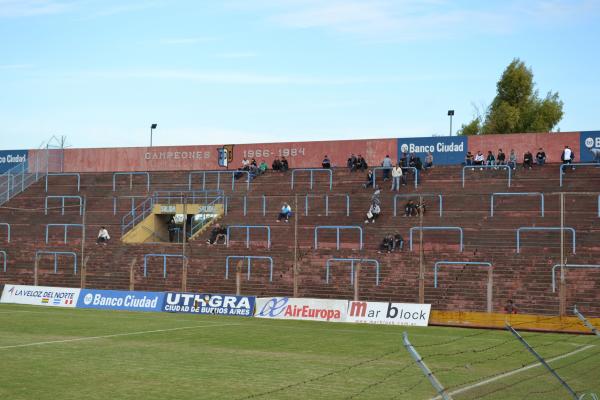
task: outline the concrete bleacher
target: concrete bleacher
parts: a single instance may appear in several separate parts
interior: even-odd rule
[[[559,293],[552,291],[551,267],[561,261],[560,232],[522,232],[521,253],[516,253],[516,232],[518,227],[561,227],[560,192],[564,192],[564,226],[576,229],[577,253],[571,254],[571,233],[564,233],[564,256],[568,264],[598,264],[600,260],[598,198],[600,183],[600,170],[585,167],[567,171],[562,189],[559,185],[559,169],[557,164],[531,170],[518,169],[512,176],[511,188],[507,186],[507,173],[501,170],[467,170],[462,186],[462,166],[436,167],[420,175],[419,186],[415,189],[410,178],[399,194],[441,194],[444,207],[440,217],[437,197],[424,197],[429,209],[424,218],[402,216],[405,198],[397,200],[397,216],[393,215],[394,193],[379,175],[376,182],[381,186],[382,214],[375,224],[363,224],[373,190],[363,188],[365,173],[334,170],[332,191],[327,174],[315,174],[311,191],[308,173],[296,173],[293,191],[290,173],[269,172],[253,181],[248,190],[245,183],[238,182],[232,192],[229,178],[222,178],[220,187],[228,197],[228,211],[221,221],[226,225],[263,225],[271,228],[271,247],[267,248],[266,232],[253,230],[250,248],[246,248],[244,231],[232,232],[229,246],[209,246],[205,243],[208,233],[185,245],[187,272],[184,279],[184,266],[181,259],[168,259],[165,279],[161,260],[150,260],[145,278],[143,272],[143,255],[151,253],[182,254],[182,243],[121,244],[121,217],[132,209],[130,196],[137,196],[135,205],[156,190],[189,190],[189,172],[150,172],[150,192],[144,176],[118,176],[113,192],[113,173],[82,173],[80,191],[73,176],[49,176],[47,192],[43,179],[4,205],[0,212],[0,221],[11,225],[11,243],[0,225],[0,249],[7,252],[7,272],[0,272],[0,283],[34,284],[35,251],[71,251],[78,255],[78,271],[74,273],[71,258],[60,258],[56,274],[52,256],[43,256],[38,263],[38,285],[78,287],[82,285],[82,270],[85,261],[85,286],[103,289],[174,290],[292,296],[353,299],[356,290],[351,283],[349,264],[336,264],[331,268],[329,284],[325,280],[325,265],[328,258],[362,258],[379,260],[381,281],[376,286],[375,269],[367,264],[360,267],[358,294],[360,299],[384,301],[419,302],[419,267],[425,266],[424,300],[438,310],[487,311],[488,269],[471,266],[456,266],[439,269],[437,289],[433,282],[433,267],[436,261],[467,261],[490,262],[493,266],[492,311],[501,312],[507,300],[511,298],[522,313],[555,315],[559,313]],[[600,269],[569,269],[566,273],[566,304],[569,308],[576,304],[590,316],[600,316]],[[245,261],[230,263],[229,279],[225,279],[225,259],[231,255],[271,256],[274,264],[273,281],[266,262],[254,261],[249,281]],[[319,249],[314,248],[314,227],[321,226],[361,226],[365,245],[360,250],[356,229],[340,232],[340,250],[336,249],[336,231],[319,231]],[[404,251],[390,254],[378,253],[378,247],[385,233],[398,232],[404,236]],[[409,229],[419,227],[461,227],[464,234],[464,249],[460,251],[457,231],[423,231],[422,246],[418,230],[413,236],[413,251],[409,250]],[[539,192],[544,194],[544,217],[538,196],[498,196],[494,202],[494,216],[490,215],[490,194],[506,192]],[[85,214],[81,216],[77,200],[67,200],[64,215],[59,200],[51,201],[46,215],[45,200],[46,196],[81,196],[85,203]],[[85,224],[85,238],[79,228],[69,228],[68,242],[63,244],[63,230],[58,227],[51,229],[48,244],[45,240],[46,224]],[[275,221],[283,201],[291,204],[295,214],[289,223]],[[107,246],[95,245],[96,234],[105,225],[113,238]],[[206,178],[206,189],[216,188],[216,175]],[[329,214],[325,213],[325,195],[329,195]],[[201,189],[201,183],[194,181],[193,189]],[[346,208],[346,194],[350,200],[348,216]],[[309,208],[305,209],[307,193]]]

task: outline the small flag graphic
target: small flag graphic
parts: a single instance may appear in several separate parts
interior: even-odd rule
[[[49,302],[49,298],[45,297],[47,298],[42,298],[41,302],[44,304],[50,303]]]

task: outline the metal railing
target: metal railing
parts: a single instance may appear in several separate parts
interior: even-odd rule
[[[411,194],[398,194],[394,195],[394,216],[397,216],[397,199],[400,198],[409,198],[430,197],[437,197],[439,200],[439,216],[442,217],[443,215],[443,199],[442,194],[418,193],[413,193]]]
[[[311,196],[315,198],[324,197],[325,201],[325,216],[329,216],[329,196],[344,196],[346,199],[346,216],[350,216],[350,196],[347,194],[334,194],[330,195],[328,194],[320,195],[306,194],[305,197],[305,211],[304,215],[308,217],[309,205],[309,199]]]
[[[250,229],[267,229],[267,247],[270,248],[271,246],[271,230],[270,226],[262,225],[232,225],[227,227],[226,245],[229,246],[230,242],[230,233],[231,229],[246,229],[246,247],[249,248],[250,246]]]
[[[162,257],[163,259],[163,278],[166,278],[167,274],[166,270],[167,266],[167,258],[181,258],[185,260],[187,263],[187,257],[183,255],[179,254],[173,254],[155,253],[151,253],[149,254],[145,254],[144,257],[144,277],[147,277],[147,262],[148,258]]]
[[[468,169],[484,168],[489,169],[504,169],[508,171],[508,187],[511,187],[511,183],[512,171],[511,167],[508,165],[466,165],[468,166],[463,166],[462,171],[462,186],[464,189],[465,183],[465,170]]]
[[[359,238],[359,249],[362,250],[363,248],[363,231],[362,227],[358,226],[347,226],[333,225],[329,226],[325,225],[321,225],[314,228],[314,248],[318,250],[318,231],[321,229],[336,229],[336,249],[339,250],[340,246],[340,230],[358,230],[360,235]]]
[[[40,255],[45,254],[50,255],[54,255],[54,273],[57,273],[58,261],[58,256],[61,255],[72,255],[74,260],[74,274],[77,274],[77,255],[75,252],[65,251],[51,251],[39,250],[35,252],[36,261]]]
[[[574,264],[563,264],[564,268],[571,268],[592,269],[600,269],[600,265],[588,264],[590,265]],[[561,264],[557,264],[552,267],[552,292],[556,292],[556,277],[555,272],[556,268],[561,267]]]
[[[442,227],[434,226],[429,226],[425,227],[411,227],[409,231],[410,249],[411,252],[413,249],[413,231],[418,230],[455,230],[459,231],[460,237],[460,252],[463,252],[463,247],[464,249],[463,242],[464,236],[463,229],[460,227],[450,227],[440,226]]]
[[[4,255],[3,256],[3,272],[7,273],[7,255],[6,251],[0,250],[0,254]]]
[[[198,213],[205,218],[201,218],[196,222],[192,221],[190,229],[189,237],[194,235],[206,225],[212,221],[215,213],[215,206],[220,204],[224,206],[224,196],[222,191],[217,191],[220,193],[213,196],[213,200],[208,204],[209,197],[207,196],[204,198],[205,204],[199,208]]]
[[[79,211],[80,215],[82,215],[84,206],[83,205],[83,200],[81,196],[69,195],[47,195],[45,198],[45,215],[49,214],[48,213],[48,200],[51,199],[61,199],[61,215],[65,215],[65,200],[68,199],[74,199],[79,200]]]
[[[188,175],[188,189],[192,191],[192,179],[194,175],[202,175],[202,190],[205,190],[206,186],[206,174],[212,175],[217,174],[217,190],[221,189],[220,188],[221,180],[220,178],[221,174],[231,174],[231,190],[234,191],[235,189],[235,175],[239,173],[246,174],[246,190],[250,190],[250,184],[251,180],[249,171],[237,170],[227,170],[223,171],[219,170],[217,171],[191,171]]]
[[[565,174],[564,169],[569,167],[573,168],[583,166],[591,166],[600,167],[600,164],[596,163],[578,163],[576,164],[561,164],[559,167],[559,175],[560,187],[564,186],[563,185],[563,177]]]
[[[129,189],[132,190],[133,186],[133,176],[136,175],[141,175],[146,176],[146,191],[149,192],[150,190],[150,176],[149,172],[114,172],[112,178],[112,183],[113,191],[116,191],[116,177],[122,175],[129,176]]]
[[[113,215],[116,215],[117,213],[118,204],[118,200],[122,198],[129,198],[131,207],[130,208],[132,215],[135,215],[135,210],[136,206],[135,203],[136,199],[147,199],[147,196],[139,195],[128,195],[124,196],[113,196]]]
[[[30,151],[27,160],[16,165],[6,171],[0,175],[0,205],[4,204],[33,184],[47,175],[50,167],[50,157],[56,150],[50,148],[51,141],[56,138],[52,137],[49,141],[42,145],[38,150]],[[62,171],[62,156],[59,165]],[[35,151],[35,157],[31,156]],[[52,169],[56,165],[52,163]]]
[[[296,172],[310,172],[310,190],[314,189],[313,188],[314,180],[314,172],[327,172],[329,175],[329,190],[332,190],[333,184],[333,174],[331,169],[323,168],[300,168],[298,169],[293,169],[291,176],[291,187],[292,191],[294,188],[295,176]]]
[[[561,227],[519,227],[516,232],[516,252],[520,254],[520,235],[521,231],[561,231]],[[569,230],[572,234],[572,253],[576,255],[576,229],[569,227],[563,227],[562,230]]]
[[[11,239],[11,227],[10,223],[0,223],[0,226],[6,226],[7,230],[7,242],[10,243]]]
[[[79,193],[80,189],[81,183],[81,178],[79,173],[63,173],[65,172],[58,173],[54,173],[50,172],[46,174],[45,179],[45,192],[48,192],[48,177],[51,176],[73,176],[77,178],[77,190]]]
[[[406,170],[412,170],[414,175],[414,184],[415,190],[418,186],[419,174],[419,170],[415,167],[401,167],[403,174],[402,180],[406,175]],[[390,172],[390,179],[391,177],[391,171],[393,167],[387,168],[389,167],[375,167],[371,169],[373,172],[372,179],[372,183],[373,187],[376,187],[376,171],[381,170],[389,170]]]
[[[483,266],[489,268],[488,272],[487,295],[487,312],[492,312],[492,306],[493,284],[493,268],[491,262],[485,262],[451,261],[439,261],[434,263],[434,287],[437,288],[438,286],[438,270],[441,265],[462,265]]]
[[[251,274],[251,261],[257,259],[264,259],[270,261],[270,266],[269,268],[270,272],[269,277],[269,281],[272,282],[273,278],[273,261],[272,257],[268,256],[241,256],[233,255],[226,257],[226,266],[225,279],[228,279],[229,275],[229,264],[230,260],[235,259],[243,259],[241,260],[247,259],[247,280],[250,280]]]
[[[513,192],[515,193],[507,192],[497,192],[491,194],[490,205],[490,216],[494,217],[494,196],[540,196],[541,202],[541,216],[544,217],[545,210],[544,199],[544,194],[540,192]]]
[[[63,227],[64,229],[64,243],[67,243],[67,236],[68,228],[71,227],[78,227],[82,229],[82,230],[86,230],[83,224],[71,223],[64,223],[66,224],[58,223],[51,223],[46,225],[45,236],[45,242],[48,243],[49,241],[49,228],[54,226],[57,227]]]
[[[329,284],[330,266],[331,262],[334,261],[346,262],[350,262],[351,271],[350,274],[350,280],[351,284],[354,284],[354,266],[355,262],[360,264],[367,263],[374,264],[376,272],[376,286],[379,286],[380,276],[380,265],[378,261],[374,259],[349,258],[348,258],[331,258],[326,261],[326,283]]]

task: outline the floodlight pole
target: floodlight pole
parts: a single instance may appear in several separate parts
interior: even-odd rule
[[[454,115],[454,110],[448,110],[448,112],[447,114],[450,118],[450,125],[449,136],[452,136],[452,119]]]
[[[152,123],[154,124],[151,124],[150,133],[150,147],[152,147],[153,143],[153,130],[157,128],[157,124],[156,123]]]

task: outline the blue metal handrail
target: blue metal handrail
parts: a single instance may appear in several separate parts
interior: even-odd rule
[[[419,170],[415,167],[401,167],[403,174],[404,174],[406,170],[413,170],[414,176],[415,177],[414,182],[415,190],[418,186],[419,174]],[[376,171],[379,170],[387,170],[391,171],[393,167],[376,167],[372,168],[372,172],[373,170],[372,181],[373,187],[376,187]]]
[[[600,265],[596,265],[590,264],[591,265],[573,264],[564,264],[565,269],[566,268],[587,268],[600,269]],[[552,267],[552,292],[556,292],[556,279],[555,272],[556,268],[560,267],[561,265],[562,264],[557,264]]]
[[[374,259],[349,258],[348,258],[331,258],[326,261],[326,283],[329,284],[330,266],[331,261],[349,261],[351,267],[350,280],[351,284],[354,284],[354,263],[357,262],[360,264],[366,263],[370,263],[374,264],[376,271],[376,286],[379,286],[380,276],[380,265],[378,261]]]
[[[223,196],[223,190],[188,190],[186,191],[155,191],[152,196],[154,199],[155,203],[178,204],[182,204],[185,198],[188,204],[195,204],[197,200],[206,203],[213,200],[213,198]]]
[[[272,282],[273,278],[273,261],[272,257],[268,256],[241,256],[234,255],[226,257],[226,266],[225,279],[228,279],[229,273],[229,261],[233,259],[247,259],[247,280],[250,280],[251,272],[251,261],[255,259],[264,259],[269,260],[270,264],[270,274],[269,281]]]
[[[133,210],[126,214],[121,218],[121,233],[123,237],[127,230],[132,228],[140,221],[147,217],[152,211],[154,203],[153,197],[148,197]]]
[[[188,175],[188,189],[192,191],[192,178],[194,175],[198,175],[202,174],[203,178],[202,183],[202,190],[205,190],[206,184],[206,175],[217,174],[217,189],[220,189],[220,178],[221,174],[230,174],[232,182],[231,185],[231,190],[234,191],[235,189],[235,176],[237,173],[246,174],[247,178],[246,185],[248,191],[250,188],[250,184],[251,180],[249,171],[237,170],[220,170],[216,171],[191,171]]]
[[[147,262],[148,258],[155,257],[162,257],[163,259],[163,278],[166,278],[166,268],[167,258],[182,258],[186,261],[187,261],[187,257],[183,255],[179,254],[173,254],[155,253],[151,253],[149,254],[145,254],[144,257],[144,277],[147,277]]]
[[[7,255],[6,251],[0,250],[0,254],[4,255],[3,256],[3,272],[7,272]]]
[[[81,196],[65,195],[47,195],[45,198],[45,215],[49,214],[48,213],[48,200],[51,199],[61,199],[61,215],[64,215],[65,211],[65,200],[68,199],[75,199],[79,200],[79,211],[81,216],[83,213],[83,200]]]
[[[460,252],[463,252],[463,236],[464,238],[463,229],[460,227],[450,227],[440,226],[442,227],[434,226],[429,226],[425,227],[411,227],[409,231],[410,247],[411,252],[413,249],[413,231],[416,230],[455,230],[459,231],[460,235]]]
[[[116,176],[122,175],[126,175],[130,177],[130,190],[132,189],[133,185],[133,175],[141,175],[146,176],[146,188],[148,193],[150,190],[150,176],[149,172],[114,172],[112,177],[113,191],[116,191]]]
[[[220,192],[221,194],[216,196],[211,202],[200,207],[198,211],[199,214],[202,214],[203,212],[208,213],[209,208],[224,203],[224,197],[221,190]],[[213,220],[204,218],[199,221],[199,222],[194,224],[192,220],[192,225],[190,231],[190,237],[193,235],[204,226]]]
[[[443,213],[443,199],[442,194],[419,193],[412,193],[410,194],[398,194],[394,195],[394,216],[397,216],[397,199],[400,198],[408,198],[429,197],[438,197],[439,201],[439,216],[442,217]]]
[[[516,247],[517,253],[520,253],[520,232],[523,231],[557,231],[555,230],[561,231],[561,227],[519,227],[516,232],[516,240],[517,242]],[[572,253],[575,254],[576,252],[576,229],[569,227],[563,227],[562,230],[569,230],[572,234]]]
[[[578,163],[576,164],[561,164],[559,167],[559,175],[560,187],[564,186],[563,185],[563,176],[565,175],[564,170],[565,168],[570,167],[591,166],[599,167],[600,165],[600,164],[596,163]]]
[[[314,172],[327,172],[329,175],[329,190],[332,190],[333,182],[333,174],[331,169],[323,168],[301,168],[297,169],[293,169],[292,171],[291,178],[291,188],[293,191],[294,187],[294,183],[295,173],[298,172],[310,172],[310,188],[312,191],[313,187],[313,176]]]
[[[57,263],[58,255],[72,255],[74,259],[74,274],[77,274],[77,255],[75,252],[63,251],[50,251],[38,250],[35,254],[36,260],[38,259],[39,255],[43,254],[54,255],[54,273],[57,273]]]
[[[123,196],[119,195],[121,196],[113,196],[113,215],[116,215],[117,211],[117,205],[118,199],[124,198],[128,198],[130,199],[131,207],[131,212],[134,217],[135,215],[135,200],[138,199],[147,199],[147,196],[141,195],[127,195]]]
[[[51,176],[75,176],[77,179],[77,189],[78,193],[80,190],[80,186],[81,178],[79,173],[56,173],[48,172],[45,177],[45,192],[48,192],[48,177]]]
[[[250,229],[266,229],[268,237],[268,248],[272,247],[271,246],[271,230],[270,226],[262,225],[231,225],[227,227],[227,234],[226,243],[229,247],[230,239],[230,230],[235,228],[236,229],[246,229],[246,247],[249,248],[250,246]]]
[[[309,197],[325,197],[325,216],[329,216],[329,196],[344,196],[346,199],[346,216],[350,216],[350,196],[347,194],[326,194],[322,195],[318,194],[305,194],[305,216],[308,216],[309,204]]]
[[[544,201],[544,194],[540,192],[497,192],[491,194],[490,205],[490,216],[493,217],[494,215],[494,196],[540,196],[541,202],[541,216],[544,217],[545,210]]]
[[[7,242],[10,243],[11,239],[11,227],[10,223],[0,223],[0,226],[6,226],[7,228]]]
[[[46,243],[48,243],[49,239],[49,228],[52,226],[59,226],[64,227],[64,243],[67,243],[67,237],[68,227],[78,227],[82,229],[83,230],[85,230],[85,226],[83,224],[71,223],[51,223],[46,225],[45,238]]]
[[[351,230],[355,229],[359,230],[360,235],[359,240],[359,249],[362,250],[363,248],[363,231],[362,227],[358,226],[347,226],[333,225],[329,226],[325,225],[321,225],[314,228],[314,248],[318,250],[318,229],[336,229],[336,249],[339,250],[340,246],[340,230],[344,229]]]
[[[434,263],[434,287],[437,288],[438,286],[438,272],[439,266],[444,265],[462,265],[483,266],[489,268],[489,274],[487,288],[487,312],[492,312],[492,287],[493,283],[492,279],[493,269],[491,262],[483,262],[453,261],[439,261]]]
[[[464,189],[465,183],[465,170],[468,169],[482,168],[491,169],[491,168],[498,169],[506,169],[508,172],[508,187],[511,187],[511,183],[512,171],[511,167],[508,165],[466,165],[468,166],[463,166],[462,171],[462,186]]]

